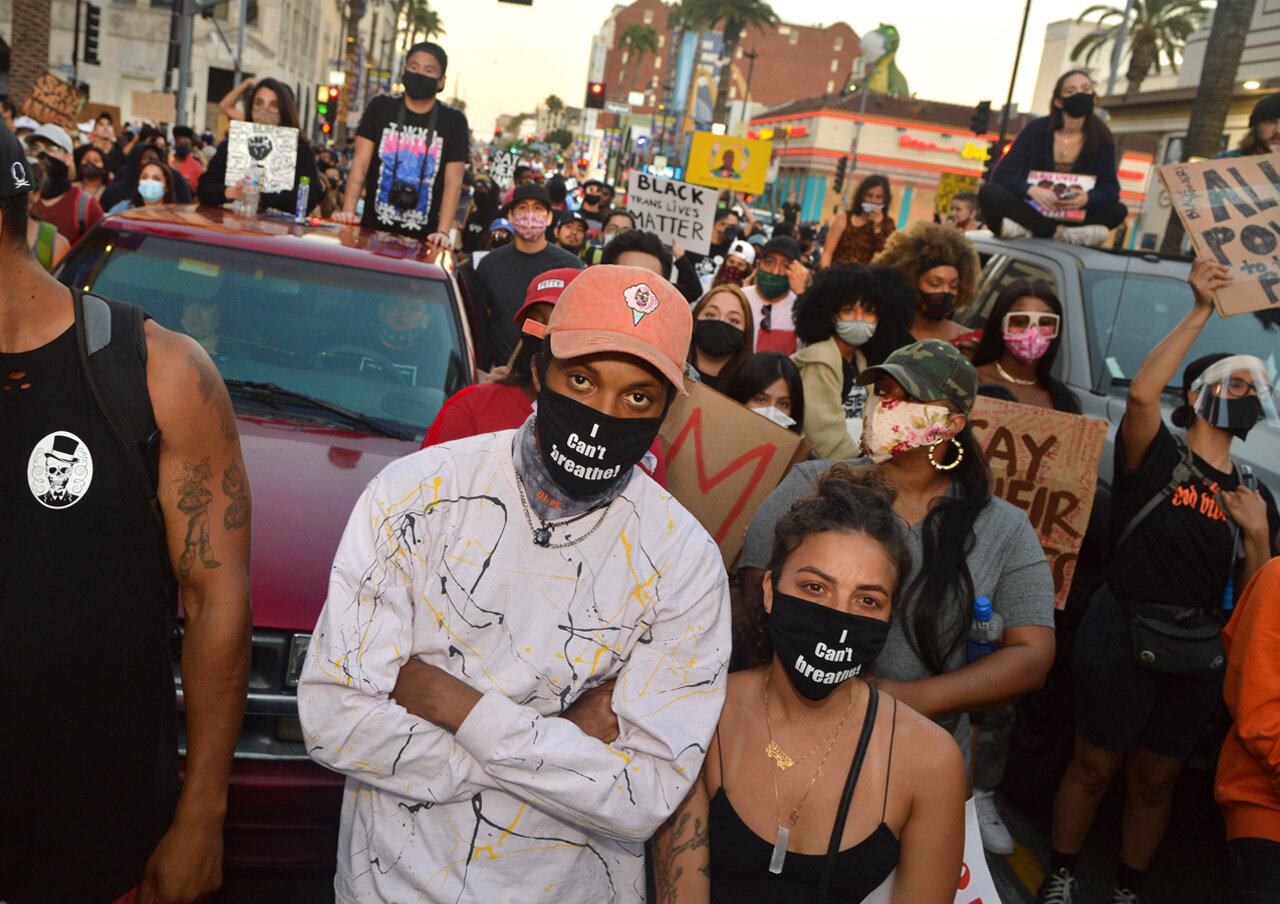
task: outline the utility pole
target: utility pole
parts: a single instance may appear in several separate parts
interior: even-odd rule
[[[175,125],[187,125],[186,100],[190,82],[190,62],[194,11],[187,9],[193,0],[174,0],[175,11],[180,17],[180,22],[177,93],[175,107]],[[245,4],[245,0],[241,0],[242,8]]]
[[[757,56],[756,47],[753,46],[752,51],[748,53],[744,51],[742,56],[750,60],[744,95],[743,106],[743,122],[749,122],[750,87],[751,85],[754,67],[754,63]]]
[[[79,86],[78,71],[79,55],[79,40],[81,24],[81,8],[82,0],[76,0],[75,5],[75,22],[73,34],[73,51],[72,55],[73,67],[73,83],[78,90]]]
[[[1011,115],[1013,93],[1024,41],[1031,4],[1031,0],[1026,0],[1014,62],[1007,97],[1002,113],[999,140],[1001,147],[1003,144]]]
[[[1113,48],[1110,73],[1107,88],[1107,95],[1112,96],[1115,92],[1115,86],[1128,28],[1130,15],[1134,4],[1134,0],[1126,0],[1124,15]]]

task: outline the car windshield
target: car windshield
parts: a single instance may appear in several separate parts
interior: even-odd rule
[[[1167,334],[1193,305],[1192,291],[1185,279],[1114,271],[1085,270],[1081,272],[1086,310],[1091,334],[1091,351],[1095,373],[1107,372],[1115,382],[1125,383],[1131,380],[1154,345]],[[1275,311],[1265,311],[1223,318],[1214,314],[1202,331],[1186,357],[1186,362],[1214,352],[1255,355],[1266,364],[1270,378],[1275,381],[1280,353],[1280,319]],[[1181,373],[1179,369],[1177,383],[1172,389],[1180,387]]]
[[[227,382],[237,408],[337,424],[352,429],[406,437],[423,435],[447,396],[467,383],[463,337],[445,281],[348,267],[218,245],[192,243],[138,232],[99,229],[76,247],[58,274],[63,283],[140,305],[162,326],[191,335],[208,351]]]

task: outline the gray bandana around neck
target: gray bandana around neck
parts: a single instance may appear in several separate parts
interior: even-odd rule
[[[629,484],[630,476],[615,483],[611,488],[593,496],[582,498],[567,497],[562,489],[555,483],[538,450],[534,426],[536,407],[535,411],[516,432],[513,444],[513,466],[524,483],[531,513],[538,518],[550,522],[577,515],[604,504],[619,496]]]

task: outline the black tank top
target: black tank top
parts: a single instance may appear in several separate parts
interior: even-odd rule
[[[786,854],[781,875],[768,872],[774,844],[755,834],[738,815],[725,791],[723,767],[721,767],[721,786],[711,800],[709,810],[709,836],[712,903],[717,904],[809,904],[814,899],[822,874],[826,855]],[[893,736],[896,731],[896,703],[895,699],[881,823],[866,839],[838,852],[828,901],[834,904],[858,904],[887,878],[898,862],[899,842],[884,820],[888,791],[888,770],[891,765]]]
[[[0,630],[7,687],[0,702],[0,900],[14,904],[112,901],[139,882],[147,858],[171,822],[178,791],[175,693],[169,647],[172,622],[167,603],[167,570],[143,477],[91,398],[72,328],[43,347],[18,354],[0,354]]]

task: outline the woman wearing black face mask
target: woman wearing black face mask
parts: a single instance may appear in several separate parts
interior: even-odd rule
[[[90,144],[85,144],[75,149],[73,157],[78,178],[73,184],[89,196],[100,200],[103,191],[110,182],[110,175],[106,170],[105,157],[98,148]]]
[[[1077,858],[1087,836],[1096,808],[1121,764],[1127,760],[1128,783],[1114,901],[1137,902],[1144,874],[1159,847],[1170,816],[1172,790],[1183,765],[1222,698],[1221,628],[1234,591],[1240,591],[1275,552],[1280,520],[1270,490],[1244,487],[1230,456],[1232,438],[1243,438],[1260,418],[1279,425],[1265,366],[1253,356],[1209,355],[1187,364],[1174,424],[1187,430],[1177,439],[1162,423],[1160,397],[1214,312],[1212,292],[1230,283],[1229,269],[1208,256],[1195,261],[1190,278],[1195,305],[1147,357],[1131,382],[1116,447],[1112,531],[1114,550],[1104,585],[1094,594],[1078,631],[1073,658],[1077,702],[1076,747],[1055,799],[1052,862],[1040,900],[1071,901]],[[1163,631],[1164,644],[1153,643],[1150,624]]]
[[[863,680],[885,641],[899,582],[911,570],[910,555],[892,503],[893,491],[874,471],[836,465],[823,477],[816,494],[797,503],[777,525],[770,568],[764,578],[765,624],[747,626],[734,638],[753,653],[753,667],[731,675],[726,703],[701,774],[686,800],[653,838],[653,858],[659,901],[813,901],[828,868],[827,902],[860,901],[896,868],[893,901],[933,904],[953,901],[963,845],[964,780],[960,752],[944,731]],[[848,779],[854,782],[849,806],[839,804]]]
[[[710,387],[721,391],[754,350],[751,338],[754,334],[751,309],[739,287],[726,285],[712,289],[699,300],[693,309],[694,327],[688,367],[693,369],[697,379]]]
[[[902,272],[917,294],[910,327],[911,337],[916,340],[937,339],[952,343],[969,357],[976,346],[978,336],[952,318],[967,307],[973,299],[981,266],[975,249],[963,232],[951,226],[924,221],[917,221],[891,235],[883,251],[873,259],[874,266],[891,266]]]
[[[1096,99],[1093,83],[1083,70],[1070,70],[1055,82],[1051,115],[1029,122],[1019,133],[1006,155],[998,163],[990,180],[979,191],[979,203],[992,232],[1003,237],[1039,236],[1076,244],[1101,245],[1110,231],[1124,222],[1128,210],[1120,201],[1115,141],[1105,122],[1095,113]],[[1039,177],[1033,182],[1030,174],[1071,173],[1085,178],[1082,185],[1074,185],[1074,180],[1063,180],[1060,186]]]

